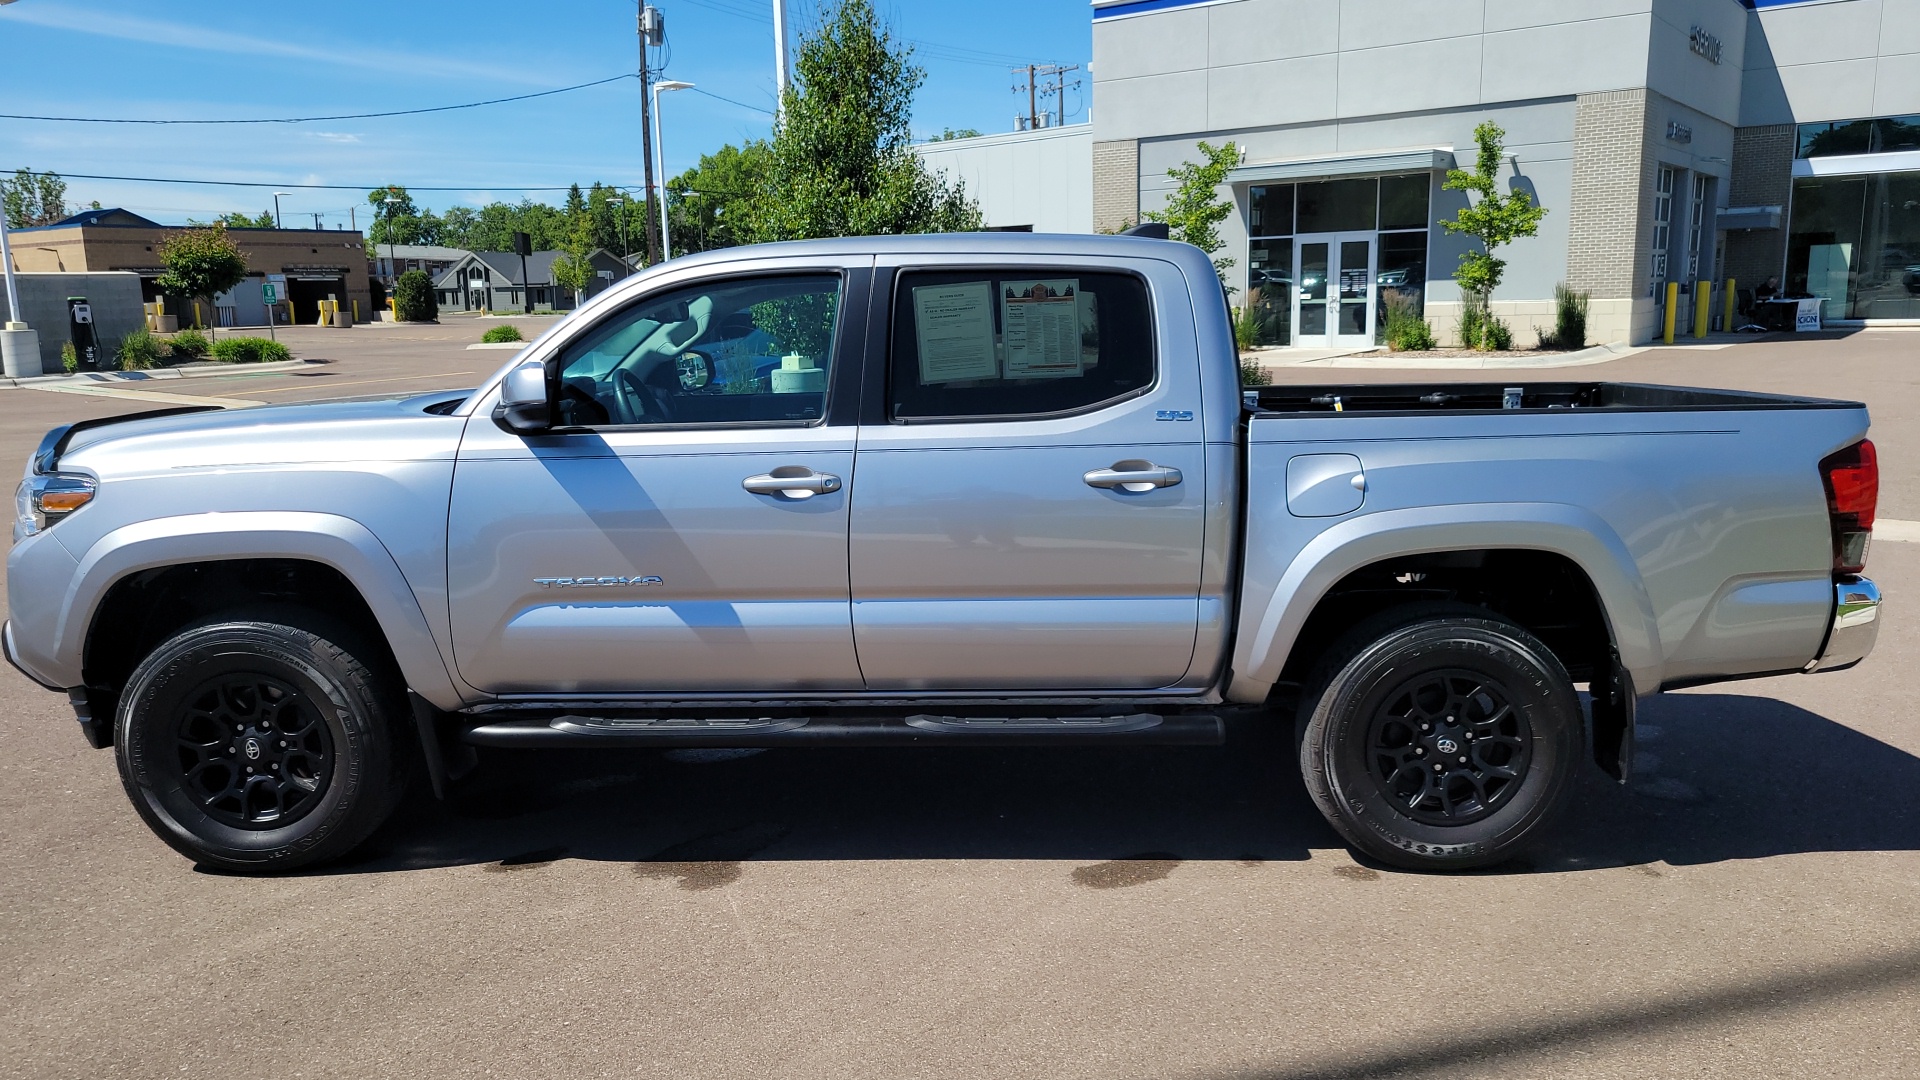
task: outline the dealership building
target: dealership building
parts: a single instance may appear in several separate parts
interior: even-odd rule
[[[1446,169],[1474,165],[1474,127],[1489,120],[1506,131],[1499,185],[1528,192],[1547,212],[1537,234],[1498,251],[1508,264],[1493,307],[1530,346],[1533,328],[1550,327],[1556,283],[1590,293],[1589,340],[1645,342],[1660,332],[1668,282],[1680,284],[1678,321],[1689,326],[1700,280],[1715,282],[1709,302],[1717,319],[1723,282],[1821,297],[1828,322],[1920,321],[1920,3],[1907,0],[1238,0],[1093,0],[1092,228],[1114,230],[1161,206],[1172,187],[1167,170],[1200,157],[1197,142],[1236,143],[1241,156],[1228,181],[1235,212],[1223,228],[1231,284],[1263,309],[1273,343],[1335,347],[1376,342],[1390,300],[1415,304],[1449,341],[1461,306],[1452,275],[1466,241],[1438,226],[1465,205],[1463,192],[1442,189]]]

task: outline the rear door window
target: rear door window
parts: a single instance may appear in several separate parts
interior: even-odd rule
[[[1139,394],[1155,382],[1155,354],[1150,302],[1145,283],[1134,275],[1104,271],[1022,268],[1014,271],[902,272],[895,291],[890,351],[888,419],[897,422],[1021,419],[1083,411]]]

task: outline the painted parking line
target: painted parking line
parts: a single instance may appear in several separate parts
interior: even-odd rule
[[[223,408],[244,408],[264,404],[256,401],[231,399],[218,396],[194,396],[144,390],[136,390],[92,384],[22,384],[19,388],[36,391],[181,405],[199,405]]]
[[[1881,518],[1877,518],[1872,529],[1873,539],[1900,542],[1913,542],[1920,543],[1920,521]]]

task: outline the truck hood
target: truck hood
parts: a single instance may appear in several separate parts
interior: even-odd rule
[[[392,399],[228,409],[102,419],[50,432],[36,456],[61,471],[89,472],[103,479],[173,472],[182,469],[349,463],[354,461],[447,460],[455,455],[466,417],[446,415],[446,403],[462,399],[466,391],[444,391]]]

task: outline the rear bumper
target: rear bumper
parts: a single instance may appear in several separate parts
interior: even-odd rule
[[[1882,595],[1875,583],[1865,577],[1849,575],[1835,582],[1835,604],[1829,633],[1821,656],[1808,667],[1813,671],[1831,671],[1853,666],[1870,654],[1877,638]]]

